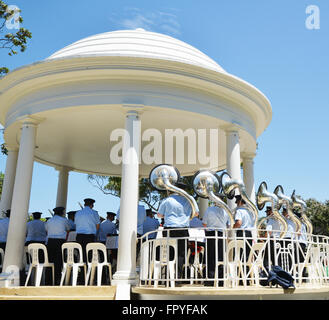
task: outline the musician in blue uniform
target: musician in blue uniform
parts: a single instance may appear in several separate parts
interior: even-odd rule
[[[246,202],[243,200],[241,195],[236,195],[238,196],[235,196],[236,201],[235,202],[237,206],[236,211],[234,218],[235,219],[235,223],[233,227],[234,228],[238,229],[236,233],[237,238],[241,238],[245,240],[246,241],[245,248],[245,258],[247,262],[251,248],[253,239],[252,238],[252,230],[254,227],[254,222],[252,216],[252,214],[249,209],[245,206]]]
[[[47,233],[47,248],[49,259],[49,261],[54,263],[55,269],[55,285],[59,285],[60,281],[62,265],[63,265],[62,256],[62,251],[61,247],[66,241],[67,234],[70,230],[70,225],[68,219],[65,218],[65,207],[57,207],[53,209],[54,216],[46,222],[45,226]]]
[[[70,226],[70,231],[74,231],[76,230],[76,226],[74,221],[75,219],[75,217],[76,211],[71,211],[67,212],[67,215]]]
[[[178,278],[185,277],[182,273],[182,268],[185,263],[185,258],[187,255],[187,243],[189,235],[188,231],[191,212],[192,212],[192,208],[188,200],[184,197],[175,193],[173,193],[161,202],[158,212],[158,218],[164,218],[164,227],[163,236],[166,237],[168,232],[168,237],[178,238],[177,242],[178,258]],[[169,251],[170,259],[173,259],[173,252],[170,247]],[[186,185],[182,184],[176,185],[182,189],[186,188]]]
[[[216,263],[216,246],[217,248],[217,261],[223,261],[223,250],[224,246],[223,231],[230,226],[230,217],[224,209],[217,206],[208,207],[204,214],[203,219],[203,226],[207,228],[205,234],[207,237],[206,256],[208,257],[205,259],[207,266],[208,278],[215,278]],[[219,279],[223,278],[223,266],[221,265],[218,272],[218,277]],[[210,281],[205,281],[205,286],[211,286],[215,284]],[[218,285],[222,286],[224,281],[220,280]],[[217,235],[217,246],[216,243],[216,237]]]
[[[98,235],[98,241],[102,242],[102,243],[106,244],[106,240],[107,236],[117,235],[117,232],[116,225],[113,221],[116,215],[114,212],[107,212],[107,219],[101,223],[99,228]]]
[[[146,212],[146,218],[143,224],[143,234],[145,234],[149,232],[157,230],[159,227],[159,222],[158,220],[154,218],[154,212],[151,210],[153,209],[147,209]],[[148,239],[155,239],[156,237],[156,232],[155,232],[148,234]]]
[[[9,209],[5,212],[6,217],[2,219],[0,219],[0,248],[1,248],[5,251],[6,246],[7,238],[9,223],[10,214],[11,210]]]
[[[27,225],[27,233],[25,246],[28,246],[28,244],[33,243],[39,243],[46,244],[47,234],[45,227],[45,222],[41,220],[40,220],[42,213],[40,212],[33,212],[32,214],[33,216],[33,220],[28,222]]]
[[[95,200],[87,197],[84,201],[84,208],[76,212],[75,216],[76,232],[77,233],[76,240],[82,247],[83,253],[83,261],[85,262],[87,261],[86,256],[86,246],[88,243],[95,242],[96,238],[96,234],[99,228],[100,224],[100,218],[97,211],[93,209]]]

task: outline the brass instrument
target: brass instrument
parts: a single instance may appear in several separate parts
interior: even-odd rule
[[[245,186],[243,182],[240,180],[236,180],[231,178],[231,176],[227,173],[225,172],[220,175],[219,179],[221,187],[223,192],[228,198],[229,199],[233,199],[235,194],[235,189],[238,189],[242,198],[246,203],[247,206],[251,211],[254,217],[254,226],[256,225],[258,218],[258,211],[255,205],[249,198],[246,192]]]
[[[286,205],[286,207],[288,214],[290,218],[294,223],[296,227],[296,231],[294,232],[299,233],[301,230],[301,223],[300,221],[292,211],[293,207],[293,203],[292,199],[284,194],[283,187],[280,185],[279,185],[275,188],[274,193],[275,194],[276,194],[279,200],[279,207],[281,208],[282,205]]]
[[[220,189],[219,180],[217,175],[209,171],[205,170],[201,170],[196,173],[193,178],[193,188],[196,194],[201,197],[209,199],[215,203],[219,207],[225,210],[228,215],[230,219],[230,227],[232,228],[234,224],[234,220],[233,215],[230,209],[226,203],[219,197],[215,194],[218,194]]]
[[[312,234],[313,234],[313,226],[310,220],[307,216],[305,212],[305,211],[307,207],[306,203],[301,199],[295,195],[295,190],[294,190],[291,196],[291,197],[293,204],[293,208],[296,208],[300,209],[301,213],[301,218],[302,222],[306,225],[307,233]]]
[[[267,202],[271,203],[273,213],[273,217],[278,220],[281,224],[282,225],[282,229],[280,233],[280,238],[284,237],[288,229],[288,226],[286,221],[281,215],[278,210],[279,210],[279,199],[276,194],[272,193],[271,193],[267,190],[267,186],[266,182],[263,181],[260,185],[257,192],[256,197],[257,206],[259,210],[262,210]],[[270,218],[271,217],[264,217],[258,222],[257,227],[257,228],[261,226],[266,220]]]
[[[174,167],[170,165],[162,164],[153,168],[150,173],[149,178],[150,182],[153,187],[159,191],[170,191],[178,194],[182,196],[188,200],[191,206],[192,210],[191,214],[190,219],[192,219],[196,216],[198,216],[199,210],[198,206],[194,198],[190,195],[184,190],[174,185],[177,183],[180,177],[179,171]]]

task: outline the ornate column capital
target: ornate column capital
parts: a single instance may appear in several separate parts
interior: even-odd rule
[[[74,170],[71,168],[66,166],[62,166],[58,165],[59,166],[55,166],[54,169],[57,171],[64,171],[68,172]]]
[[[45,118],[40,117],[32,115],[26,115],[19,118],[18,119],[18,120],[21,124],[21,126],[27,125],[30,126],[36,126],[41,123],[41,122],[45,120]]]
[[[126,115],[126,116],[135,115],[137,117],[142,114],[145,106],[142,104],[122,104],[122,107]]]
[[[249,160],[252,161],[255,157],[256,156],[256,152],[242,152],[241,155],[241,159],[242,157],[243,161],[245,160]]]
[[[238,133],[239,135],[239,130],[241,127],[236,123],[232,123],[230,124],[226,124],[228,125],[221,126],[221,129],[225,131],[226,135],[234,133]]]

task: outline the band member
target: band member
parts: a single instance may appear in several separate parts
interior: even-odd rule
[[[246,202],[242,199],[241,195],[236,195],[238,196],[235,196],[236,201],[235,202],[237,206],[235,215],[234,220],[235,218],[235,223],[232,227],[239,230],[236,230],[236,237],[245,239],[246,243],[245,248],[245,260],[247,261],[248,259],[253,240],[252,235],[252,231],[251,231],[254,227],[253,215],[252,214],[246,206]]]
[[[224,246],[223,231],[230,226],[230,217],[224,209],[217,206],[208,207],[204,214],[203,219],[203,226],[207,228],[205,231],[205,235],[207,236],[206,245],[206,256],[205,261],[207,268],[207,278],[215,278],[215,272],[216,266],[218,261],[223,261],[223,250]],[[218,273],[218,279],[223,279],[223,265],[220,265]],[[212,286],[213,282],[209,281],[205,281],[204,286]],[[223,285],[223,281],[219,281],[219,285],[222,286]],[[216,260],[216,246],[217,247],[217,262]],[[217,238],[217,244],[215,243]]]
[[[159,227],[159,222],[158,220],[154,218],[154,213],[151,209],[147,209],[146,212],[146,218],[143,224],[143,234],[145,234],[149,232],[157,230]],[[153,232],[148,235],[148,239],[155,239],[156,237],[156,232]]]
[[[184,197],[175,193],[170,193],[169,197],[168,197],[161,202],[158,212],[158,218],[164,218],[164,227],[163,236],[166,237],[168,232],[168,237],[178,238],[177,242],[178,250],[178,278],[183,278],[182,268],[185,263],[185,259],[187,255],[187,242],[189,234],[188,231],[189,224],[189,220],[192,210],[192,208],[188,200]],[[173,260],[173,251],[169,249],[170,255],[170,259]],[[180,183],[179,188],[185,188],[186,186]]]
[[[83,261],[85,262],[87,261],[86,256],[86,245],[91,242],[95,242],[96,238],[96,234],[99,228],[100,224],[100,218],[97,211],[93,209],[95,201],[96,200],[88,198],[84,200],[84,208],[76,212],[75,216],[76,232],[77,233],[76,240],[82,247],[83,253]]]
[[[289,272],[293,263],[292,258],[293,253],[291,252],[290,251],[289,247],[293,248],[291,250],[295,251],[296,247],[295,241],[294,241],[296,237],[295,236],[296,226],[294,222],[291,219],[288,214],[287,208],[283,207],[282,212],[282,214],[287,223],[288,227],[286,234],[284,238],[281,242],[282,247],[286,249],[285,252],[285,256],[283,260],[281,256],[280,255],[280,259],[279,263],[283,269],[284,269]]]
[[[62,259],[62,253],[61,246],[65,243],[67,234],[70,230],[70,225],[68,219],[65,218],[65,207],[57,207],[53,209],[54,216],[46,222],[45,226],[47,233],[47,248],[49,259],[49,261],[54,263],[55,271],[55,285],[59,285],[61,276],[61,271],[63,262]]]
[[[9,209],[5,212],[6,217],[2,219],[0,219],[0,248],[1,248],[5,251],[6,246],[7,238],[9,223],[10,214],[11,210]]]
[[[39,243],[46,244],[47,234],[45,227],[45,222],[40,220],[42,213],[40,212],[34,212],[32,214],[33,216],[33,220],[28,222],[27,225],[27,233],[25,246],[28,246],[28,244],[33,243]]]
[[[264,267],[269,268],[269,266],[274,265],[276,264],[275,255],[275,248],[276,242],[280,241],[279,240],[280,234],[280,223],[273,215],[273,211],[271,206],[267,206],[266,209],[266,214],[269,218],[267,221],[266,230],[268,237],[269,238],[267,247],[265,248],[264,255]]]

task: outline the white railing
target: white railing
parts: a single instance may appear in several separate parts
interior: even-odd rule
[[[279,266],[292,275],[295,287],[311,285],[315,287],[329,285],[328,267],[329,263],[329,238],[324,236],[307,235],[307,239],[304,243],[298,240],[298,234],[293,234],[291,239],[272,238],[268,235],[261,238],[262,230],[238,237],[237,229],[225,231],[190,228],[188,229],[170,229],[161,231],[149,232],[140,238],[141,243],[139,255],[140,267],[140,286],[159,286],[172,287],[182,284],[198,285],[228,288],[239,287],[260,286],[267,280],[268,272],[274,265]]]

